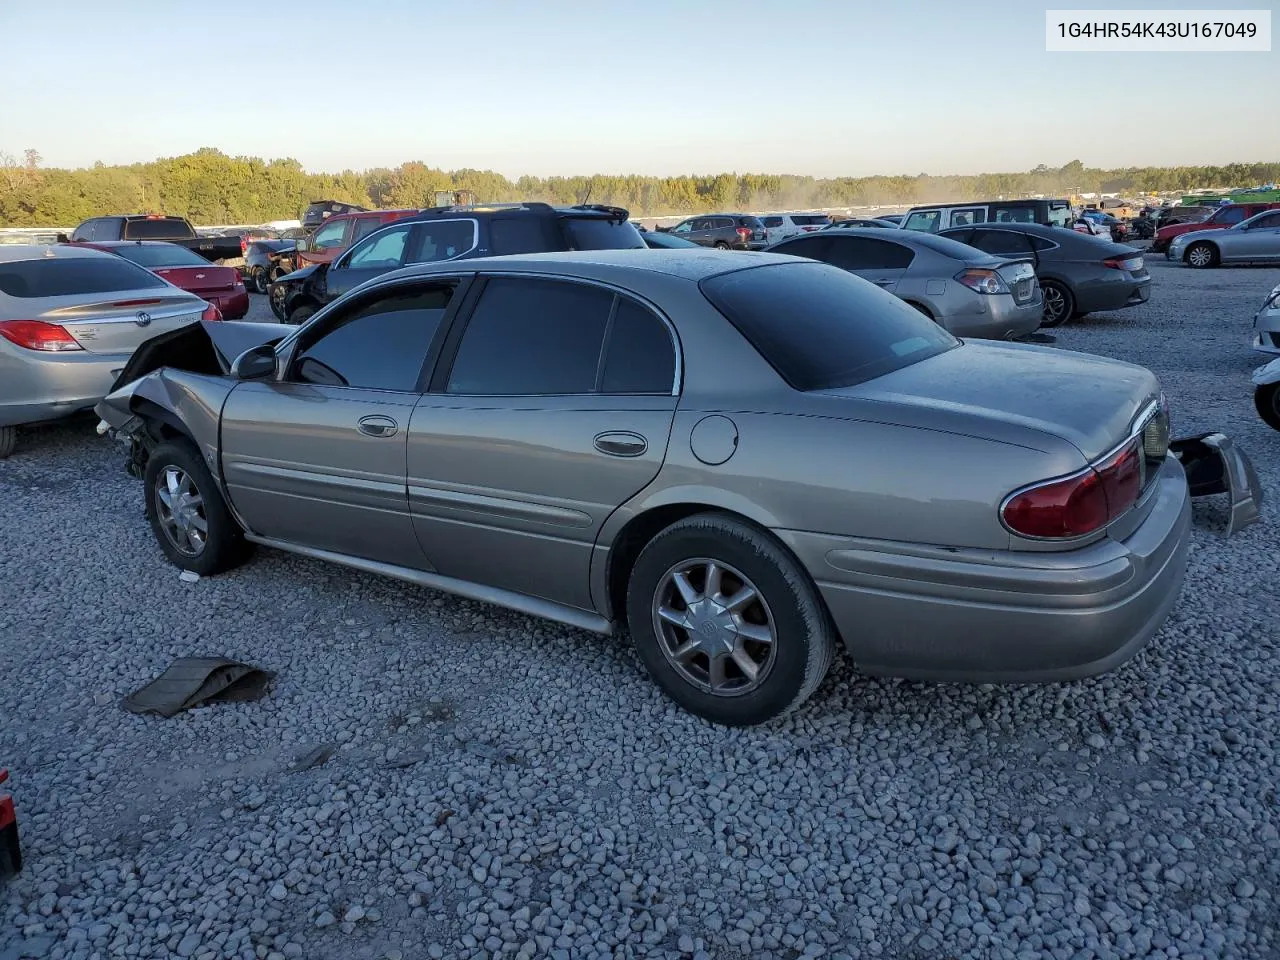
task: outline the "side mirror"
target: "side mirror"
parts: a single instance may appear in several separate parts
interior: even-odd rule
[[[61,232],[56,234],[56,243],[69,243],[70,239],[67,234]]]
[[[274,376],[276,369],[276,355],[274,345],[264,344],[249,349],[240,354],[231,365],[229,376],[239,380],[259,380]]]

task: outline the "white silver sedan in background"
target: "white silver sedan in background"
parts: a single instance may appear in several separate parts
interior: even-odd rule
[[[61,418],[90,408],[105,396],[137,346],[150,337],[202,319],[219,319],[214,307],[126,259],[96,250],[60,245],[17,245],[0,247],[0,458],[10,455],[16,444],[16,426]]]
[[[1268,293],[1254,319],[1254,349],[1267,354],[1280,355],[1280,283]]]
[[[1264,211],[1228,228],[1196,231],[1180,235],[1172,241],[1166,255],[1168,260],[1184,262],[1194,268],[1206,268],[1232,263],[1280,263],[1280,208]]]

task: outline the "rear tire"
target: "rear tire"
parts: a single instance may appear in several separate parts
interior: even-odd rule
[[[669,697],[691,712],[720,725],[737,726],[757,725],[791,712],[814,692],[830,667],[837,635],[829,616],[805,570],[771,535],[742,521],[720,514],[699,514],[668,526],[643,548],[629,576],[627,617],[632,639],[650,675]]]
[[[217,574],[240,565],[252,553],[252,546],[244,538],[242,530],[230,512],[201,456],[188,441],[171,441],[160,444],[150,455],[144,474],[147,519],[163,552],[174,565],[202,576]]]
[[[289,313],[286,322],[293,325],[299,325],[303,323],[318,311],[315,307],[308,305],[304,305],[296,308]]]
[[[4,426],[0,428],[0,459],[4,459],[10,456],[16,448],[17,430],[15,426]]]
[[[1056,327],[1072,317],[1075,311],[1075,299],[1068,287],[1056,281],[1051,280],[1042,282],[1041,287],[1044,306],[1041,327]]]
[[[262,295],[266,295],[271,280],[266,269],[262,267],[256,267],[252,272],[252,287],[255,293]]]
[[[1280,383],[1272,383],[1257,387],[1254,394],[1255,406],[1260,416],[1267,425],[1280,432]]]
[[[1209,242],[1201,241],[1191,245],[1186,252],[1184,259],[1189,266],[1200,269],[1214,267],[1219,264],[1219,255],[1215,246]]]
[[[728,251],[730,248],[728,244],[724,242],[716,242],[714,245],[715,249],[719,250]]]

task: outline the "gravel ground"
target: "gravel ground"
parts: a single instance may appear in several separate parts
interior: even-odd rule
[[[649,683],[626,644],[325,564],[266,551],[238,572],[188,585],[164,561],[143,520],[140,485],[124,474],[117,449],[92,435],[92,420],[26,433],[18,454],[0,466],[0,557],[10,629],[0,635],[0,759],[12,768],[29,867],[0,893],[0,958],[342,958],[534,957],[1257,958],[1280,956],[1280,810],[1277,806],[1277,524],[1273,516],[1228,541],[1221,536],[1222,505],[1200,506],[1186,589],[1168,624],[1144,653],[1106,678],[1046,687],[980,687],[867,680],[839,661],[814,699],[783,723],[743,732],[714,728],[678,710]],[[1251,453],[1266,488],[1280,485],[1280,437],[1258,421],[1249,396],[1248,322],[1280,270],[1191,271],[1156,261],[1153,299],[1147,307],[1080,320],[1059,331],[1059,345],[1145,362],[1161,375],[1174,406],[1177,433],[1225,428]],[[193,711],[169,721],[124,715],[115,701],[183,654],[229,654],[279,672],[268,699]],[[333,757],[311,770],[290,769],[300,755],[331,743]]]

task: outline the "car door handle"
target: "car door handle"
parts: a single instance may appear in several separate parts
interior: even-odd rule
[[[594,446],[600,452],[608,455],[622,457],[637,457],[643,455],[647,450],[647,440],[641,435],[624,431],[601,433],[594,438]]]
[[[893,284],[895,280],[891,278],[882,278],[874,281],[875,284],[882,286]]]
[[[396,421],[389,417],[381,415],[371,415],[360,418],[358,422],[358,428],[360,432],[368,436],[378,438],[388,438],[394,436],[398,430],[398,425]]]

